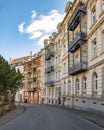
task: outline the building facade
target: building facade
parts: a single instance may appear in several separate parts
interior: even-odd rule
[[[24,69],[23,76],[24,74],[24,81],[23,79],[24,87],[24,101],[30,103],[40,103],[42,102],[41,95],[41,54],[42,53],[38,52],[26,59],[23,65]]]
[[[84,0],[80,1],[78,0],[74,0],[74,2],[73,3],[69,2],[66,5],[66,9],[65,7],[66,14],[63,20],[59,25],[58,23],[58,32],[53,41],[54,44],[44,44],[44,48],[45,56],[44,61],[45,63],[43,68],[46,68],[45,72],[45,83],[44,85],[46,88],[44,95],[47,97],[43,96],[45,103],[50,104],[59,104],[64,105],[75,108],[98,110],[99,111],[104,111],[104,52],[104,0]],[[54,48],[52,53],[55,55],[51,55],[51,49],[49,48]]]
[[[27,56],[23,57],[14,59],[10,58],[9,63],[13,68],[14,66],[17,72],[19,70],[23,75],[23,65],[24,61],[30,56]],[[24,98],[23,89],[19,90],[17,93],[16,91],[15,100],[17,102],[24,102],[24,100],[23,96]]]

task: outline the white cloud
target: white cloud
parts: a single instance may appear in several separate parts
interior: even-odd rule
[[[22,34],[24,32],[24,28],[25,22],[22,22],[18,27],[19,30]]]
[[[35,39],[37,38],[39,42],[38,43],[38,44],[42,44],[44,39],[49,37],[49,35],[53,32],[57,31],[56,26],[57,28],[57,24],[63,20],[64,16],[64,14],[60,14],[57,10],[53,10],[49,12],[45,15],[42,14],[37,17],[36,18],[37,14],[35,10],[32,11],[31,22],[25,29],[23,28],[24,24],[23,22],[20,26],[20,32],[23,32],[29,34],[29,38],[31,39]]]
[[[38,38],[42,36],[44,34],[40,31],[35,32],[37,31],[33,32],[33,34],[30,34],[32,35],[28,38],[33,39]]]

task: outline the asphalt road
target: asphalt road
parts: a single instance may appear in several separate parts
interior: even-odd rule
[[[80,117],[76,115],[62,109],[56,107],[43,105],[36,105],[26,104],[25,106],[26,110],[25,111],[22,115],[18,117],[14,120],[0,127],[0,130],[104,130],[104,129],[91,122]]]

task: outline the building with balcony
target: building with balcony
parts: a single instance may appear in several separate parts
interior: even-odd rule
[[[13,68],[14,66],[17,72],[19,70],[23,75],[23,65],[24,61],[30,56],[27,56],[23,57],[14,59],[10,58],[9,63]],[[21,89],[16,93],[15,97],[15,101],[18,102],[24,102],[24,88]]]
[[[24,99],[26,102],[33,103],[41,103],[42,99],[41,98],[41,52],[38,52],[31,56],[26,59],[23,65],[24,67],[24,73],[23,71],[24,77],[24,83],[23,81],[24,85],[24,90],[25,88],[24,95]]]
[[[43,56],[44,54],[43,60],[43,64],[44,64],[43,68],[44,72],[43,70],[43,75],[45,75],[45,77],[43,81],[43,94],[42,99],[43,97],[43,103],[49,104],[53,104],[54,102],[54,90],[55,92],[54,88],[55,84],[54,73],[54,40],[56,36],[56,33],[52,33],[52,35],[48,38],[50,39],[45,39],[44,41],[44,45],[43,54],[44,52]]]

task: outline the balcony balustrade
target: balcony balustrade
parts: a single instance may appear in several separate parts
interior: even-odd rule
[[[28,87],[27,90],[28,92],[32,92],[36,91],[36,86],[35,88],[31,87]]]
[[[55,52],[52,51],[48,52],[45,56],[45,60],[48,60],[52,57],[54,57],[54,53]]]
[[[45,69],[46,74],[47,73],[51,73],[50,72],[54,71],[54,66],[49,66],[49,67]]]
[[[86,8],[86,4],[82,2],[79,2],[76,7],[73,13],[72,12],[72,16],[71,16],[69,21],[68,24],[68,29],[72,31],[74,30],[79,23],[81,19],[80,18],[81,13],[84,14],[86,14],[87,10]]]
[[[81,72],[83,72],[87,70],[87,62],[82,61],[82,62],[76,64],[72,67],[69,67],[69,75],[73,75],[77,74]]]
[[[36,77],[30,77],[29,79],[28,77],[28,82],[31,83],[32,82],[36,82]]]
[[[86,35],[87,37],[86,33],[82,32],[79,32],[75,37],[73,41],[69,43],[69,47],[68,48],[70,52],[72,52],[76,50],[80,47],[80,44],[83,44],[86,40]]]
[[[55,85],[55,81],[52,80],[50,81],[45,82],[45,85],[48,86],[54,86]]]
[[[27,72],[29,73],[36,72],[36,67],[31,67],[33,68],[28,68]]]

